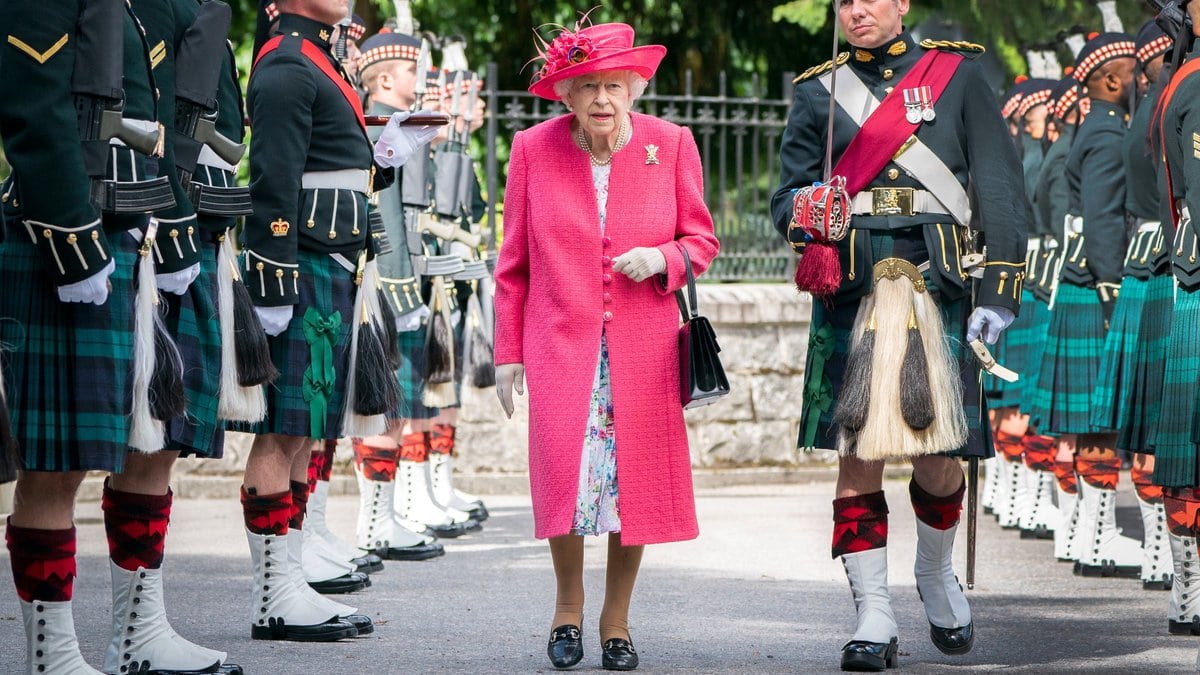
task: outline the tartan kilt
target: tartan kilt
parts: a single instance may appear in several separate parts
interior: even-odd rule
[[[422,400],[425,384],[424,374],[425,368],[427,324],[423,323],[417,330],[398,332],[398,340],[401,359],[401,364],[396,374],[401,390],[401,398],[399,408],[390,416],[394,419],[408,420],[417,419],[431,419],[437,416],[439,409],[424,406]]]
[[[303,250],[296,253],[300,275],[298,281],[298,299],[291,322],[284,332],[269,339],[272,360],[281,376],[266,389],[267,417],[263,422],[237,426],[259,434],[264,433],[335,440],[341,436],[350,353],[352,324],[357,287],[354,280],[355,273],[346,269],[329,255]],[[336,312],[340,319],[332,349],[332,363],[335,379],[326,401],[324,420],[313,420],[313,407],[305,396],[305,377],[312,361],[312,352],[305,336],[305,315],[311,307],[324,319],[331,319]]]
[[[1128,413],[1119,421],[1117,447],[1138,453],[1153,454],[1158,422],[1161,414],[1166,357],[1175,292],[1174,279],[1170,273],[1154,275],[1146,283],[1146,296],[1142,304],[1141,322],[1131,368],[1132,386],[1128,395],[1129,404]]]
[[[1030,424],[1035,427],[1039,426],[1041,419],[1032,414],[1033,405],[1036,395],[1040,366],[1046,348],[1048,327],[1051,319],[1051,311],[1048,303],[1038,298],[1031,292],[1025,291],[1022,297],[1022,315],[1028,315],[1032,324],[1027,359],[1020,372],[1021,401],[1018,407],[1021,413],[1030,415]]]
[[[1044,332],[1044,323],[1035,323],[1035,315],[1029,309],[1033,302],[1033,294],[1027,290],[1022,293],[1022,310],[1008,329],[1003,332],[994,353],[998,362],[1017,373],[1025,373],[1029,367],[1031,354],[1038,339],[1038,333]],[[985,373],[983,377],[990,408],[1019,407],[1022,403],[1023,388],[1021,380],[1011,383]]]
[[[116,269],[110,277],[111,291],[105,305],[60,302],[54,285],[44,274],[43,258],[14,218],[9,223],[9,233],[0,251],[0,287],[9,292],[0,293],[0,343],[6,345],[3,354],[8,406],[23,470],[59,472],[91,470],[121,472],[127,450],[131,393],[135,287],[133,279],[139,243],[123,230],[106,232]]]
[[[1093,396],[1091,423],[1095,428],[1119,430],[1128,419],[1134,378],[1135,356],[1139,336],[1148,281],[1127,275],[1121,283],[1108,331],[1105,335],[1100,367]]]
[[[1166,487],[1192,487],[1200,485],[1200,472],[1197,465],[1198,455],[1195,440],[1195,416],[1200,410],[1196,375],[1200,370],[1200,352],[1195,348],[1200,342],[1200,291],[1188,291],[1180,288],[1175,301],[1166,356],[1161,415],[1155,439],[1155,465],[1153,483]]]
[[[1032,413],[1041,423],[1040,433],[1057,434],[1099,433],[1103,431],[1091,425],[1093,398],[1104,345],[1103,313],[1096,290],[1064,281],[1059,281],[1047,334],[1046,346],[1041,361]]]
[[[201,249],[200,274],[183,296],[162,293],[167,305],[166,326],[178,345],[184,366],[183,379],[186,401],[185,414],[167,423],[167,448],[180,451],[182,456],[194,456],[206,458],[220,458],[223,454],[224,428],[218,417],[218,402],[221,368],[221,345],[217,298],[217,246],[214,235],[200,229]]]
[[[802,392],[802,407],[798,447],[836,449],[839,429],[832,419],[845,370],[855,319],[862,299],[839,302],[836,296],[828,306],[821,302],[812,302],[809,347]],[[951,301],[942,298],[937,285],[939,280],[927,271],[923,273],[928,290],[939,307],[953,357],[959,365],[963,394],[963,408],[967,419],[968,438],[964,447],[944,454],[950,456],[987,458],[995,455],[980,376],[972,351],[965,341],[966,326],[970,311],[969,298]],[[870,233],[872,256],[876,262],[888,257],[900,257],[918,264],[930,259],[919,227],[892,231],[860,230]]]

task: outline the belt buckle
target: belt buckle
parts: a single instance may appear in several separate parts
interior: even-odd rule
[[[896,187],[872,188],[872,216],[912,216],[914,212],[914,188]]]

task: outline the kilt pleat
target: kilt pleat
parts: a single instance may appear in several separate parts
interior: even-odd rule
[[[1037,334],[1044,331],[1044,326],[1036,323],[1037,317],[1029,309],[1033,302],[1033,294],[1025,290],[1022,296],[1022,308],[1012,325],[1003,332],[994,352],[997,361],[1006,367],[1018,373],[1026,372],[1030,363],[1030,357],[1035,344],[1039,339]],[[985,374],[984,379],[989,405],[994,408],[1019,407],[1022,402],[1023,388],[1021,379],[1014,383],[1010,383],[994,376]]]
[[[1133,360],[1132,377],[1133,384],[1128,413],[1120,422],[1117,447],[1134,452],[1153,454],[1158,423],[1161,414],[1166,356],[1175,291],[1172,274],[1156,275],[1147,281],[1146,294],[1142,309],[1141,324]]]
[[[1104,342],[1103,313],[1095,290],[1060,281],[1047,334],[1046,346],[1041,360],[1036,394],[1031,413],[1040,420],[1041,433],[1062,434],[1093,433],[1097,431],[1091,424],[1092,396],[1096,385]]]
[[[132,369],[134,280],[137,240],[123,232],[107,234],[116,271],[109,278],[112,290],[104,305],[59,302],[56,288],[44,272],[44,262],[36,247],[24,236],[9,236],[0,252],[0,310],[0,329],[8,407],[23,469],[31,471],[121,471],[127,449]],[[9,235],[19,234],[10,226]]]
[[[424,375],[426,354],[425,347],[427,324],[423,324],[418,329],[399,333],[398,338],[401,360],[401,364],[396,373],[401,389],[401,398],[398,409],[393,413],[393,418],[409,420],[416,419],[430,419],[437,416],[439,409],[424,406],[422,400],[425,383]]]
[[[832,421],[845,370],[851,335],[861,299],[838,303],[836,299],[828,306],[818,301],[812,304],[808,365],[805,369],[799,447],[837,448],[838,426]],[[963,448],[945,454],[960,457],[992,457],[994,452],[979,373],[973,354],[964,339],[969,311],[969,299],[948,301],[938,294],[937,279],[925,273],[926,284],[938,305],[953,357],[958,364],[963,391],[963,406],[968,428],[968,439]],[[929,259],[920,230],[911,229],[890,231],[870,231],[872,255],[876,261],[889,257],[899,257],[919,264]],[[820,368],[811,367],[818,360],[823,362]],[[813,442],[807,443],[811,434]]]
[[[220,382],[221,352],[220,328],[217,303],[217,249],[215,243],[205,241],[201,246],[201,273],[183,296],[163,293],[167,306],[166,326],[174,337],[184,364],[183,380],[186,400],[186,413],[167,424],[168,448],[180,451],[183,456],[221,458],[223,450],[224,432],[218,416],[218,398]]]
[[[1026,363],[1020,372],[1021,401],[1018,407],[1022,413],[1030,415],[1030,424],[1037,428],[1040,424],[1040,418],[1035,415],[1033,411],[1036,395],[1041,363],[1045,352],[1051,315],[1048,303],[1039,299],[1030,292],[1025,292],[1021,309],[1022,314],[1028,314],[1032,325],[1031,329]]]
[[[1134,383],[1135,355],[1141,327],[1142,313],[1148,281],[1127,275],[1122,281],[1117,299],[1105,338],[1099,373],[1094,391],[1091,424],[1098,429],[1120,430],[1129,416]]]
[[[1200,368],[1200,352],[1195,348],[1200,342],[1200,292],[1180,290],[1175,301],[1166,358],[1160,422],[1155,438],[1155,456],[1154,483],[1166,487],[1192,487],[1198,485],[1197,447],[1194,441],[1194,420],[1197,409],[1198,388],[1196,375]]]
[[[347,372],[349,367],[351,334],[356,287],[353,272],[347,270],[328,255],[302,250],[296,255],[299,266],[298,299],[291,322],[282,334],[269,338],[272,360],[280,373],[279,379],[267,387],[267,418],[261,423],[235,426],[256,433],[278,434],[297,437],[312,437],[313,421],[322,427],[321,439],[336,439],[340,437],[344,410]],[[310,346],[304,333],[305,317],[311,307],[326,321],[338,313],[340,321],[332,348],[333,384],[328,393],[323,424],[313,418],[313,407],[305,397],[305,376],[312,362]]]

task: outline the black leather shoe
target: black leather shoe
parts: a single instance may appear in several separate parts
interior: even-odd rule
[[[583,656],[581,633],[578,626],[570,624],[564,624],[552,630],[547,649],[547,654],[552,665],[559,670],[569,668],[579,663]]]
[[[408,561],[416,561],[425,560],[445,555],[445,548],[437,541],[430,544],[421,544],[405,547],[391,547],[376,549],[379,555],[389,560]]]
[[[866,672],[879,672],[889,668],[894,668],[898,666],[898,638],[893,638],[887,643],[879,643],[857,640],[852,640],[842,647],[841,669],[845,671]]]
[[[383,560],[380,556],[374,553],[368,553],[365,555],[351,560],[350,563],[356,565],[356,571],[366,574],[380,572],[384,570]]]
[[[140,662],[135,660],[121,666],[121,672],[130,675],[211,675],[215,674],[224,675],[245,675],[242,667],[236,664],[227,663],[223,664],[218,662],[202,669],[190,670],[164,670],[155,668],[150,662]]]
[[[442,525],[429,526],[433,533],[438,538],[456,538],[461,536],[467,532],[466,523],[454,523]],[[476,521],[466,521],[473,523]]]
[[[352,614],[340,618],[354,626],[358,633],[357,637],[361,637],[373,633],[374,629],[373,621],[368,616],[359,614]]]
[[[477,502],[475,506],[468,511],[468,515],[474,520],[481,523],[487,520],[490,515],[485,505],[481,502]]]
[[[955,628],[943,628],[930,624],[930,637],[935,646],[943,653],[949,655],[962,655],[967,653],[972,649],[974,637],[973,622],[963,627]]]
[[[255,640],[276,640],[306,642],[323,642],[334,641],[357,636],[357,631],[351,623],[338,618],[334,618],[321,624],[298,626],[287,625],[282,618],[269,618],[267,625],[252,625],[251,632],[251,638]]]
[[[628,671],[636,669],[639,664],[639,657],[630,641],[619,638],[611,638],[603,643],[602,654],[602,667],[607,670]]]
[[[321,594],[340,594],[349,593],[365,589],[371,585],[368,576],[360,572],[352,572],[342,576],[329,580],[314,582],[308,582],[311,588]]]
[[[1200,635],[1200,617],[1193,617],[1193,621],[1183,622],[1169,619],[1169,634],[1174,635],[1188,635],[1195,636]]]

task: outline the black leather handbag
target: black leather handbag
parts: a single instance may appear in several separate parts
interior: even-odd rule
[[[680,376],[681,403],[685,409],[696,408],[713,403],[730,392],[729,384],[719,357],[720,348],[710,322],[706,317],[699,315],[695,279],[686,248],[681,246],[687,275],[686,298],[683,289],[675,292],[683,321],[679,334]]]

